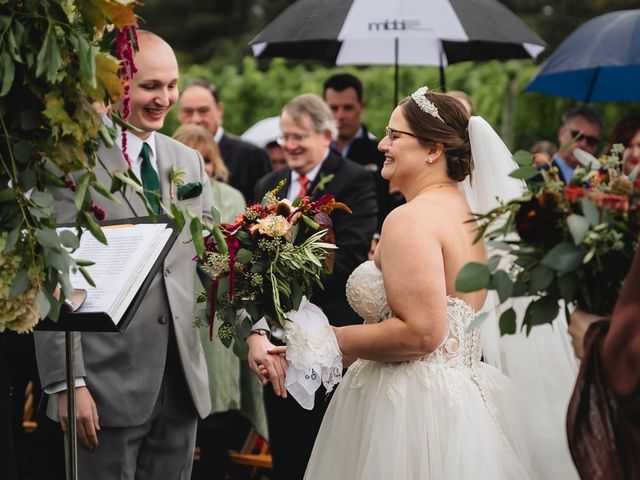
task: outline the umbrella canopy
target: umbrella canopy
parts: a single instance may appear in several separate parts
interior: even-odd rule
[[[582,25],[567,38],[547,60],[525,90],[570,98],[585,102],[632,101],[640,100],[640,9],[607,13],[591,20]]]
[[[272,117],[268,117],[258,121],[254,124],[241,135],[242,139],[262,148],[265,148],[270,143],[277,140],[278,136],[281,134],[280,125],[280,116],[274,116]]]
[[[518,17],[496,0],[298,0],[277,17],[249,43],[255,57],[282,57],[296,59],[315,59],[339,65],[427,65],[442,67],[460,61],[523,58],[535,58],[546,46],[545,42]]]

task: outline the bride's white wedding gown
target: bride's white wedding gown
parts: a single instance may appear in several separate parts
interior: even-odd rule
[[[562,438],[545,438],[536,433],[535,404],[526,409],[527,398],[519,398],[513,382],[496,369],[481,361],[482,349],[479,330],[465,332],[475,316],[471,307],[460,299],[448,297],[448,326],[445,340],[435,352],[418,361],[387,363],[358,359],[348,370],[331,401],[317,438],[305,476],[309,480],[360,480],[537,479],[576,479]],[[385,294],[381,271],[370,261],[362,264],[352,274],[347,285],[347,296],[352,307],[368,323],[378,322],[392,316]]]

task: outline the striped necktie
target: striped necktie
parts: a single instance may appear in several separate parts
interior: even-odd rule
[[[298,197],[302,197],[306,195],[307,195],[307,193],[308,187],[310,183],[310,179],[308,178],[304,175],[300,175],[297,180],[299,184],[300,188],[299,192]]]

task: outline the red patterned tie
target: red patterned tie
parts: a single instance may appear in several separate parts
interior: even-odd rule
[[[310,180],[304,175],[300,175],[297,180],[300,186],[300,190],[298,196],[298,197],[302,197],[306,195],[307,195],[307,190],[310,183]]]

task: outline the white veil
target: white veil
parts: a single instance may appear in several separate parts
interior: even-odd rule
[[[484,360],[498,368],[517,383],[528,399],[525,415],[534,415],[536,419],[536,429],[540,429],[542,437],[549,443],[545,452],[550,467],[565,463],[569,454],[564,429],[566,411],[577,373],[576,361],[568,337],[566,320],[563,309],[551,325],[535,326],[527,338],[526,332],[519,330],[528,300],[523,298],[513,300],[501,306],[495,292],[490,292],[482,311],[490,312],[481,327]],[[522,196],[525,189],[525,183],[508,176],[517,167],[509,150],[491,126],[481,117],[470,117],[468,129],[474,166],[471,177],[459,184],[473,213],[483,213],[498,206],[500,201],[506,201]],[[512,306],[518,315],[518,326],[516,334],[500,337],[498,320],[501,312]],[[494,250],[490,255],[502,253]],[[569,478],[576,474],[567,472]],[[569,467],[573,468],[569,459]]]

